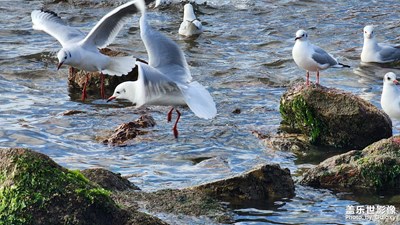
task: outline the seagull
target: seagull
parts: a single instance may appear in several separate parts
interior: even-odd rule
[[[176,139],[178,135],[177,125],[181,115],[180,111],[175,107],[180,106],[188,106],[197,117],[205,119],[211,119],[215,117],[217,113],[215,102],[206,88],[196,81],[192,81],[192,77],[186,60],[182,51],[176,43],[151,27],[148,23],[143,0],[140,0],[135,3],[142,13],[140,20],[140,35],[148,54],[148,64],[137,61],[138,71],[138,77],[137,81],[129,81],[121,83],[116,87],[112,96],[108,98],[108,102],[114,99],[126,99],[130,101],[138,108],[144,105],[158,105],[173,106],[167,115],[167,121],[171,122],[172,113],[175,108],[177,116],[173,129],[173,133]]]
[[[310,43],[308,39],[308,35],[306,31],[302,30],[298,30],[296,33],[295,42],[292,52],[292,56],[296,64],[300,67],[306,70],[306,81],[307,87],[309,84],[309,71],[317,71],[317,77],[316,83],[319,84],[319,71],[324,70],[331,67],[350,67],[350,66],[339,63],[334,57],[321,48]]]
[[[57,14],[51,11],[43,10],[36,10],[32,11],[31,16],[33,25],[33,29],[43,31],[49,34],[59,41],[62,47],[57,54],[58,62],[57,71],[64,64],[87,71],[92,72],[99,71],[101,74],[101,95],[105,99],[104,88],[104,74],[121,76],[129,73],[135,66],[136,59],[132,56],[120,57],[109,57],[99,52],[99,48],[103,48],[111,44],[119,32],[130,17],[138,11],[135,5],[135,1],[131,1],[116,8],[107,14],[94,26],[90,32],[86,35],[78,29],[67,25]],[[86,80],[82,94],[82,102],[86,97],[86,89],[89,77],[86,73]]]
[[[202,24],[196,17],[194,13],[193,7],[190,3],[186,3],[184,7],[184,14],[183,21],[180,26],[179,30],[179,34],[185,36],[192,36],[201,34],[203,31]]]
[[[385,74],[383,81],[383,89],[381,97],[381,106],[384,111],[390,118],[400,120],[400,90],[396,85],[400,83],[397,81],[396,76],[397,75],[392,72],[390,72]]]
[[[400,46],[395,46],[387,44],[382,43],[378,43],[375,38],[374,26],[370,25],[364,26],[364,41],[363,48],[361,54],[361,61],[364,62],[387,63],[396,61],[400,61]]]

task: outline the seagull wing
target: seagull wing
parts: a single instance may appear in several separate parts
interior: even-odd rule
[[[317,46],[313,46],[314,50],[314,52],[312,55],[312,59],[316,61],[318,64],[323,65],[329,64],[329,66],[333,66],[338,64],[337,60],[331,55],[321,48]]]
[[[174,99],[170,99],[175,92],[176,96],[181,96],[179,86],[175,82],[171,80],[162,73],[156,69],[146,64],[137,61],[138,71],[138,85],[136,89],[136,106],[139,107],[145,104],[154,105],[165,105],[169,103],[173,106]]]
[[[383,44],[379,44],[381,48],[381,50],[379,53],[380,56],[382,61],[387,62],[400,60],[400,45],[399,47],[395,47],[390,45]]]
[[[183,83],[190,82],[192,78],[190,72],[188,65],[183,52],[177,44],[173,41],[159,32],[151,28],[147,23],[146,18],[146,14],[143,14],[140,20],[141,38],[145,45],[146,49],[148,53],[149,61],[149,65],[155,68],[175,82],[181,82]]]
[[[95,46],[98,48],[103,48],[111,44],[123,26],[132,15],[138,12],[138,8],[135,6],[136,1],[131,1],[116,8],[107,14],[95,25],[86,37],[82,42],[82,45],[90,46],[91,47]]]
[[[81,31],[75,28],[69,26],[55,13],[51,11],[43,10],[34,10],[31,14],[32,21],[33,25],[33,29],[43,31],[49,34],[55,38],[60,42],[63,47],[69,43],[74,43],[78,42],[84,38],[85,36]]]

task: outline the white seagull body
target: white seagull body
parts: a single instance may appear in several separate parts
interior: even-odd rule
[[[364,26],[364,42],[362,51],[361,56],[361,61],[364,62],[387,63],[400,60],[400,46],[395,46],[387,44],[382,43],[378,43],[376,39],[375,40],[374,26],[370,25]]]
[[[180,106],[187,106],[193,111],[195,115],[201,118],[208,119],[214,118],[217,112],[215,104],[212,97],[204,86],[195,81],[193,82],[187,62],[182,51],[176,43],[151,27],[147,22],[147,17],[143,0],[140,0],[135,3],[141,9],[142,13],[140,20],[140,33],[148,54],[148,65],[140,62],[136,62],[138,69],[138,80],[125,82],[118,85],[109,100],[116,99],[128,99],[137,107],[145,105],[168,105],[173,107]],[[177,124],[180,117],[180,113],[177,109],[178,116],[173,129],[175,137],[178,137]],[[168,121],[171,120],[172,107],[168,114]]]
[[[201,34],[203,31],[202,24],[195,16],[193,7],[190,3],[186,3],[184,7],[184,14],[183,21],[180,26],[179,30],[179,34],[185,36],[192,36]]]
[[[31,16],[33,25],[33,29],[43,31],[49,34],[58,40],[62,46],[62,48],[57,55],[59,62],[58,69],[64,64],[87,71],[92,72],[98,71],[105,74],[119,76],[128,74],[135,66],[135,59],[133,56],[121,57],[109,57],[99,52],[99,48],[103,48],[112,43],[122,27],[130,17],[138,11],[133,0],[116,8],[104,16],[92,29],[86,36],[79,30],[69,26],[55,13],[50,11],[38,10],[32,11]]]
[[[317,71],[317,85],[319,82],[319,71],[324,70],[331,67],[349,67],[349,66],[339,63],[332,55],[328,53],[324,50],[319,47],[314,45],[309,42],[307,33],[303,30],[296,31],[295,44],[292,51],[292,56],[296,64],[300,67],[307,71],[306,73],[307,77],[307,85],[309,85],[309,71]]]
[[[399,87],[396,86],[398,83],[396,76],[393,72],[388,72],[390,73],[385,74],[383,81],[383,89],[381,97],[381,107],[390,118],[400,120],[400,92]]]

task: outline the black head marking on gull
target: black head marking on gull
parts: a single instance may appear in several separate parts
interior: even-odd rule
[[[53,11],[42,8],[41,11],[41,12],[50,14],[61,19],[60,15],[59,17],[58,14]]]

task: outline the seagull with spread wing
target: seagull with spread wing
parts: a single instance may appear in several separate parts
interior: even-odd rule
[[[211,119],[215,117],[217,113],[216,107],[212,97],[205,87],[193,80],[186,60],[182,51],[176,43],[151,27],[148,23],[143,0],[139,0],[136,4],[142,13],[140,20],[140,34],[146,48],[148,55],[148,64],[137,61],[138,71],[138,80],[124,82],[118,85],[114,91],[114,94],[107,100],[120,99],[126,99],[132,102],[137,108],[144,105],[160,105],[173,106],[166,117],[169,123],[171,120],[171,114],[175,108],[178,115],[173,128],[174,137],[178,137],[177,125],[181,115],[180,111],[175,107],[180,106],[188,106],[196,116],[206,119]]]
[[[64,64],[86,71],[93,72],[97,71],[101,73],[101,94],[103,98],[105,97],[104,90],[104,74],[121,76],[129,73],[135,66],[136,59],[132,56],[120,57],[110,57],[99,52],[99,48],[103,48],[111,44],[123,26],[132,15],[138,12],[135,1],[131,1],[116,8],[107,14],[94,26],[90,32],[86,35],[78,29],[67,25],[57,14],[51,11],[41,10],[36,10],[32,11],[31,16],[33,25],[33,29],[43,31],[49,34],[58,40],[61,44],[62,48],[57,55],[59,62],[57,68],[58,69]],[[85,85],[82,92],[82,102],[86,97],[86,88],[89,78],[87,73]]]

